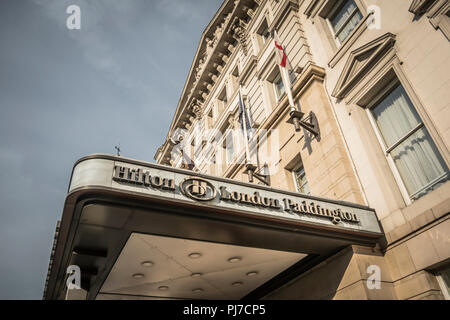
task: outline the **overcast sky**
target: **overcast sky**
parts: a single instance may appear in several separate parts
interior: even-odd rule
[[[0,0],[0,202],[1,206],[0,237],[0,299],[41,299],[45,281],[56,221],[60,219],[73,164],[79,158],[94,153],[114,153],[114,146],[120,142],[122,155],[151,162],[156,151],[163,142],[176,107],[202,32],[221,4],[221,0]],[[73,3],[81,8],[81,30],[68,30],[66,8]]]

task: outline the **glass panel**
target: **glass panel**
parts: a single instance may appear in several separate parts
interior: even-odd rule
[[[285,91],[284,86],[284,84],[282,80],[280,75],[278,75],[274,82],[275,87],[277,95],[277,99],[278,99],[282,96]]]
[[[349,0],[351,1],[346,1],[344,5],[332,16],[330,17],[330,21],[333,27],[335,34],[343,26],[355,10],[360,16],[361,14],[357,6],[353,0]]]
[[[294,172],[294,176],[296,180],[296,184],[297,186],[298,192],[306,194],[310,194],[310,191],[309,186],[307,181],[305,172],[303,168],[303,167],[295,171]]]
[[[270,36],[270,32],[266,29],[263,33],[262,38],[263,36],[263,41],[265,44]]]
[[[446,165],[429,134],[426,128],[422,127],[398,146],[392,150],[391,155],[405,184],[409,195],[415,194],[422,189],[427,189],[443,179],[446,179],[446,174],[448,170]],[[399,119],[398,123],[401,123],[401,119]],[[418,197],[423,194],[417,194]],[[427,190],[423,190],[425,194]]]
[[[360,22],[362,18],[362,14],[358,10],[352,18],[346,23],[345,27],[341,30],[337,36],[341,44],[347,38],[359,23]]]
[[[386,145],[388,148],[398,141],[420,123],[421,123],[421,120],[403,87],[400,85],[392,91],[383,101],[374,108],[372,110],[375,120],[380,130]]]
[[[233,136],[232,134],[228,134],[226,138],[226,148],[227,164],[231,164],[233,160],[234,156],[234,149],[233,140]]]

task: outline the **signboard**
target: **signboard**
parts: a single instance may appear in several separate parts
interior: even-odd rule
[[[74,169],[69,192],[81,187],[92,186],[100,186],[146,194],[160,198],[174,199],[195,202],[201,205],[207,205],[234,210],[244,211],[250,214],[271,216],[286,219],[290,219],[358,231],[362,231],[381,234],[381,230],[375,213],[372,209],[354,204],[315,197],[232,180],[200,175],[187,171],[159,165],[148,164],[142,165],[131,162],[105,159],[88,159],[78,163]]]

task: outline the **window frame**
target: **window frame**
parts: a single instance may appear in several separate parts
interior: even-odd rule
[[[262,20],[262,21],[256,30],[255,34],[257,35],[259,49],[259,53],[263,51],[270,41],[271,36],[269,26],[269,21],[266,16]],[[265,29],[264,25],[266,25]],[[266,30],[267,32],[266,34],[265,32]],[[267,38],[265,35],[267,34]]]
[[[354,32],[358,27],[360,23],[364,20],[364,15],[359,5],[358,5],[357,1],[353,0],[339,0],[332,8],[325,18],[327,24],[330,29],[331,34],[338,48],[342,46],[342,45]],[[349,16],[342,25],[336,32],[334,29],[334,27],[331,21],[332,19],[331,17],[337,13],[337,12],[343,8],[348,1],[353,1],[356,7],[355,9]],[[352,31],[348,35],[343,41],[340,41],[338,35],[342,32],[345,27],[351,20],[358,11],[361,15],[361,19]]]
[[[311,195],[311,191],[309,185],[308,178],[307,180],[306,172],[302,161],[297,167],[291,170],[292,176],[294,181],[294,185],[296,189],[296,192],[308,195]],[[297,172],[302,171],[304,171],[303,172],[306,182],[301,186],[300,187],[298,183]],[[299,190],[305,186],[306,185],[308,185],[309,193],[305,193]]]
[[[278,72],[273,81],[272,82],[271,80],[274,91],[276,100],[276,103],[279,103],[286,94],[286,90],[284,86],[283,80],[280,72],[278,70]],[[283,91],[282,93],[279,89],[278,83],[282,83],[283,85]],[[281,93],[277,92],[280,91]],[[279,82],[278,80],[279,78]]]
[[[235,144],[233,130],[227,130],[224,136],[223,147],[224,145],[225,153],[225,158],[227,167],[233,163],[235,159],[236,155]],[[231,158],[230,155],[230,150],[231,149]],[[228,147],[231,145],[231,148]]]
[[[207,161],[206,161],[209,165],[209,174],[214,176],[215,175],[219,175],[219,169],[217,163],[217,156],[215,152],[212,152],[208,158],[207,156]]]
[[[397,75],[392,79],[372,98],[370,103],[365,106],[365,110],[372,127],[389,165],[402,195],[407,205],[411,204],[412,202],[421,198],[415,196],[426,188],[437,182],[438,181],[433,181],[416,191],[410,195],[406,187],[406,185],[392,156],[392,151],[411,136],[422,128],[426,129],[439,154],[447,165],[448,165],[438,145],[434,139],[432,134],[428,129],[423,118],[405,86]],[[418,115],[421,122],[404,135],[396,142],[391,146],[387,146],[385,142],[381,131],[377,124],[374,116],[372,110],[377,106],[391,93],[399,86],[402,86],[404,91]],[[435,180],[443,179],[440,177]]]
[[[213,113],[214,123],[219,118],[219,114],[223,112],[227,108],[228,104],[228,92],[226,85],[224,85],[222,89],[223,90],[220,90],[216,100],[217,100],[217,108],[216,112]]]
[[[373,14],[367,11],[368,8],[366,4],[363,0],[353,0],[362,15],[362,18],[346,39],[341,43],[337,42],[334,36],[334,31],[328,19],[333,8],[338,4],[337,0],[312,0],[305,13],[316,27],[317,34],[316,35],[324,45],[324,49],[329,60],[327,64],[329,67],[334,68],[337,64],[351,48],[352,46],[361,36],[367,29],[367,20]]]
[[[215,96],[211,105],[210,109],[207,114],[208,129],[213,129],[216,124],[225,110],[227,109],[229,104],[228,97],[227,83],[225,83]]]
[[[240,74],[239,65],[237,64],[232,70],[232,72],[230,73],[233,92],[231,92],[231,95],[235,95],[234,94],[238,89],[239,91],[239,82]]]

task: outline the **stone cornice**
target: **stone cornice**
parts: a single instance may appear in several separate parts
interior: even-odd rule
[[[315,18],[314,17],[317,13],[325,1],[326,0],[310,0],[310,1],[306,8],[304,12],[305,15],[311,18]]]
[[[416,14],[414,15],[419,15],[425,13],[431,4],[437,0],[413,0],[409,8],[409,10],[410,12]]]
[[[155,155],[155,160],[160,162],[163,156],[169,151],[167,145],[170,135],[177,127],[191,125],[192,117],[199,113],[194,111],[194,106],[202,108],[202,103],[204,103],[218,78],[222,73],[224,68],[230,56],[239,44],[245,43],[246,32],[245,27],[255,14],[255,9],[260,5],[263,0],[225,0],[208,26],[203,33],[176,110],[167,136],[164,143]]]

